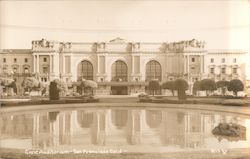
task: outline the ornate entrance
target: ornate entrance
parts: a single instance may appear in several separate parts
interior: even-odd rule
[[[128,78],[128,71],[126,63],[122,61],[118,60],[112,64],[111,72],[112,77],[111,81],[116,83],[113,85],[111,85],[111,94],[114,95],[127,95],[128,93],[128,86],[124,85],[124,82],[127,82]]]
[[[128,87],[126,86],[111,86],[111,94],[114,95],[128,95]]]

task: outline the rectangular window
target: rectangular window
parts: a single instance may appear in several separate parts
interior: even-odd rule
[[[226,69],[224,68],[222,68],[221,71],[222,74],[225,74],[226,73]]]
[[[7,68],[5,66],[3,69],[3,73],[7,73]]]
[[[47,62],[47,58],[43,58],[43,62]]]
[[[14,63],[18,62],[17,61],[16,57],[15,59],[14,57]]]
[[[29,69],[28,68],[24,68],[24,73],[29,73]]]
[[[43,67],[43,73],[48,73],[48,67]]]
[[[6,58],[3,58],[3,62],[6,63]]]
[[[236,74],[237,74],[237,68],[233,68],[233,73]]]
[[[26,64],[28,62],[28,58],[25,58],[24,62],[25,61]]]
[[[193,61],[191,62],[195,62],[195,58],[190,59]]]
[[[233,62],[236,63],[237,61],[236,57],[235,59],[234,57]]]
[[[212,63],[214,63],[214,58],[211,58],[210,61]]]
[[[13,72],[16,73],[17,73],[17,68],[13,68]]]
[[[222,63],[225,63],[225,58],[222,58]]]
[[[214,74],[214,68],[210,68],[210,73],[213,74]]]

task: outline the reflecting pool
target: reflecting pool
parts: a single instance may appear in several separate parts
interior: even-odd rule
[[[50,149],[55,150],[82,150],[111,149],[119,149],[125,152],[168,152],[189,151],[221,149],[250,148],[250,117],[227,113],[207,111],[189,110],[162,108],[132,108],[120,107],[110,108],[107,107],[103,108],[86,108],[46,111],[45,110],[37,111],[4,113],[0,115],[0,148],[31,149],[35,149],[46,150]],[[213,128],[220,123],[236,123],[246,127],[246,133],[242,135],[237,141],[232,141],[222,138],[215,137],[212,133]]]

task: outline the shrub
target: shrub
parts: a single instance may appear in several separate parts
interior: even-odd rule
[[[66,96],[67,92],[68,92],[68,88],[67,83],[62,80],[56,79],[53,81],[57,84],[57,88],[59,91],[59,95],[62,96]]]
[[[148,89],[152,91],[153,91],[153,97],[155,93],[155,91],[160,89],[160,85],[158,81],[159,80],[151,80],[150,82],[149,80]]]
[[[239,91],[243,91],[244,87],[244,84],[238,79],[234,79],[232,80],[228,83],[228,87],[227,87],[229,91],[233,91],[234,95],[238,96],[237,95],[238,90]]]
[[[186,100],[186,92],[185,92],[188,88],[188,83],[183,79],[179,79],[175,80],[175,85],[178,92],[178,99],[181,100]]]
[[[162,84],[162,89],[167,89],[171,91],[173,96],[174,96],[174,90],[176,90],[176,86],[174,81],[167,81]]]
[[[30,93],[32,90],[39,91],[43,90],[45,86],[44,85],[43,83],[39,82],[36,78],[32,77],[27,77],[23,80],[22,85],[22,87],[27,91]]]
[[[197,95],[197,91],[201,90],[200,89],[200,81],[196,81],[195,83],[194,81],[193,88],[193,95]]]
[[[49,96],[50,100],[59,100],[59,90],[57,86],[57,83],[54,81],[53,81],[51,82],[50,83]]]
[[[202,80],[201,80],[199,85],[200,89],[200,90],[205,91],[206,91],[206,95],[208,96],[208,92],[216,90],[216,82],[215,84],[214,80],[210,79],[204,79]]]
[[[12,81],[13,82],[15,81],[11,78],[6,78],[0,77],[0,85],[4,86],[8,86],[11,85]]]
[[[216,82],[216,87],[217,89],[220,88],[222,89],[222,95],[224,96],[226,92],[226,89],[229,83],[230,82],[226,81],[223,80],[221,81]]]

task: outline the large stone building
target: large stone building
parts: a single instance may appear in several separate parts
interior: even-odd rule
[[[154,79],[158,79],[161,83],[169,80],[173,80],[180,77],[185,79],[190,83],[190,91],[194,81],[206,78],[211,78],[216,81],[221,80],[229,80],[237,78],[245,82],[246,80],[246,58],[248,55],[246,52],[234,50],[205,50],[205,42],[201,41],[193,40],[175,42],[152,43],[140,42],[128,42],[121,38],[117,38],[108,42],[81,43],[69,42],[62,42],[42,40],[32,41],[32,49],[22,50],[8,49],[10,50],[1,50],[0,55],[0,72],[1,76],[11,74],[16,77],[20,78],[32,74],[41,81],[48,82],[56,78],[62,79],[68,82],[73,82],[83,78],[89,80],[95,80],[98,84],[97,94],[131,94],[145,91],[145,87],[148,81]]]

